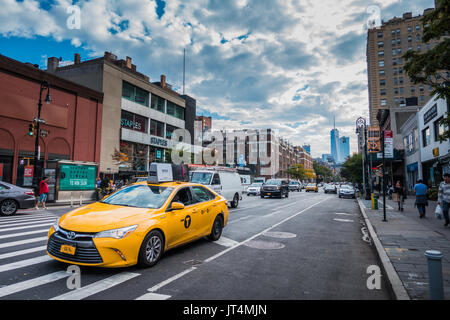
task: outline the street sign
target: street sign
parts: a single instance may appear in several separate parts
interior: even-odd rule
[[[393,133],[392,130],[385,130],[384,133],[384,148],[385,158],[389,159],[393,159],[394,157],[393,137]]]

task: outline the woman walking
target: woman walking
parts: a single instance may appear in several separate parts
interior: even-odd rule
[[[427,187],[420,178],[414,187],[415,192],[416,196],[416,200],[415,203],[418,209],[420,216],[420,218],[424,218],[426,213],[425,207],[427,206],[427,201],[426,197]]]
[[[397,181],[394,188],[395,200],[393,195],[393,200],[397,202],[398,204],[398,209],[399,211],[403,211],[404,201],[404,197],[405,193],[404,188],[401,183],[400,181]]]
[[[47,182],[48,181],[48,177],[44,177],[39,186],[39,195],[40,195],[39,199],[36,204],[36,209],[39,209],[39,204],[41,203],[43,207],[43,209],[47,209],[45,204],[46,204],[47,199],[49,190]]]

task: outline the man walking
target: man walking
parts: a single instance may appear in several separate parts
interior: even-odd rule
[[[36,204],[36,208],[38,211],[39,207],[40,202],[41,203],[43,207],[43,209],[47,209],[45,205],[48,195],[49,190],[47,182],[48,181],[48,177],[44,177],[39,186],[39,199],[37,203]]]
[[[445,173],[444,176],[444,181],[439,185],[438,196],[438,202],[437,204],[441,206],[445,221],[445,225],[443,226],[448,226],[450,223],[449,215],[450,197],[450,173]]]
[[[425,208],[427,204],[426,194],[427,190],[427,186],[425,185],[421,179],[419,179],[414,187],[415,192],[416,196],[416,201],[415,203],[418,209],[420,216],[420,218],[424,218],[426,212]]]

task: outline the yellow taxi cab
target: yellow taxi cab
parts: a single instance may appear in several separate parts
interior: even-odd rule
[[[310,183],[309,185],[308,183],[305,189],[305,192],[313,191],[314,192],[318,192],[318,188],[317,184],[313,183]]]
[[[165,251],[206,236],[213,241],[219,240],[222,230],[227,224],[229,212],[225,199],[204,185],[186,182],[150,183],[146,181],[133,184],[120,190],[98,202],[73,210],[63,215],[50,229],[48,233],[47,252],[50,257],[66,263],[89,266],[112,267],[122,267],[138,264],[144,267],[154,266]]]

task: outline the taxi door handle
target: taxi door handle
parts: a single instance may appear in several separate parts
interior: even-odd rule
[[[198,209],[194,209],[193,208],[192,213],[197,213],[198,211]]]

